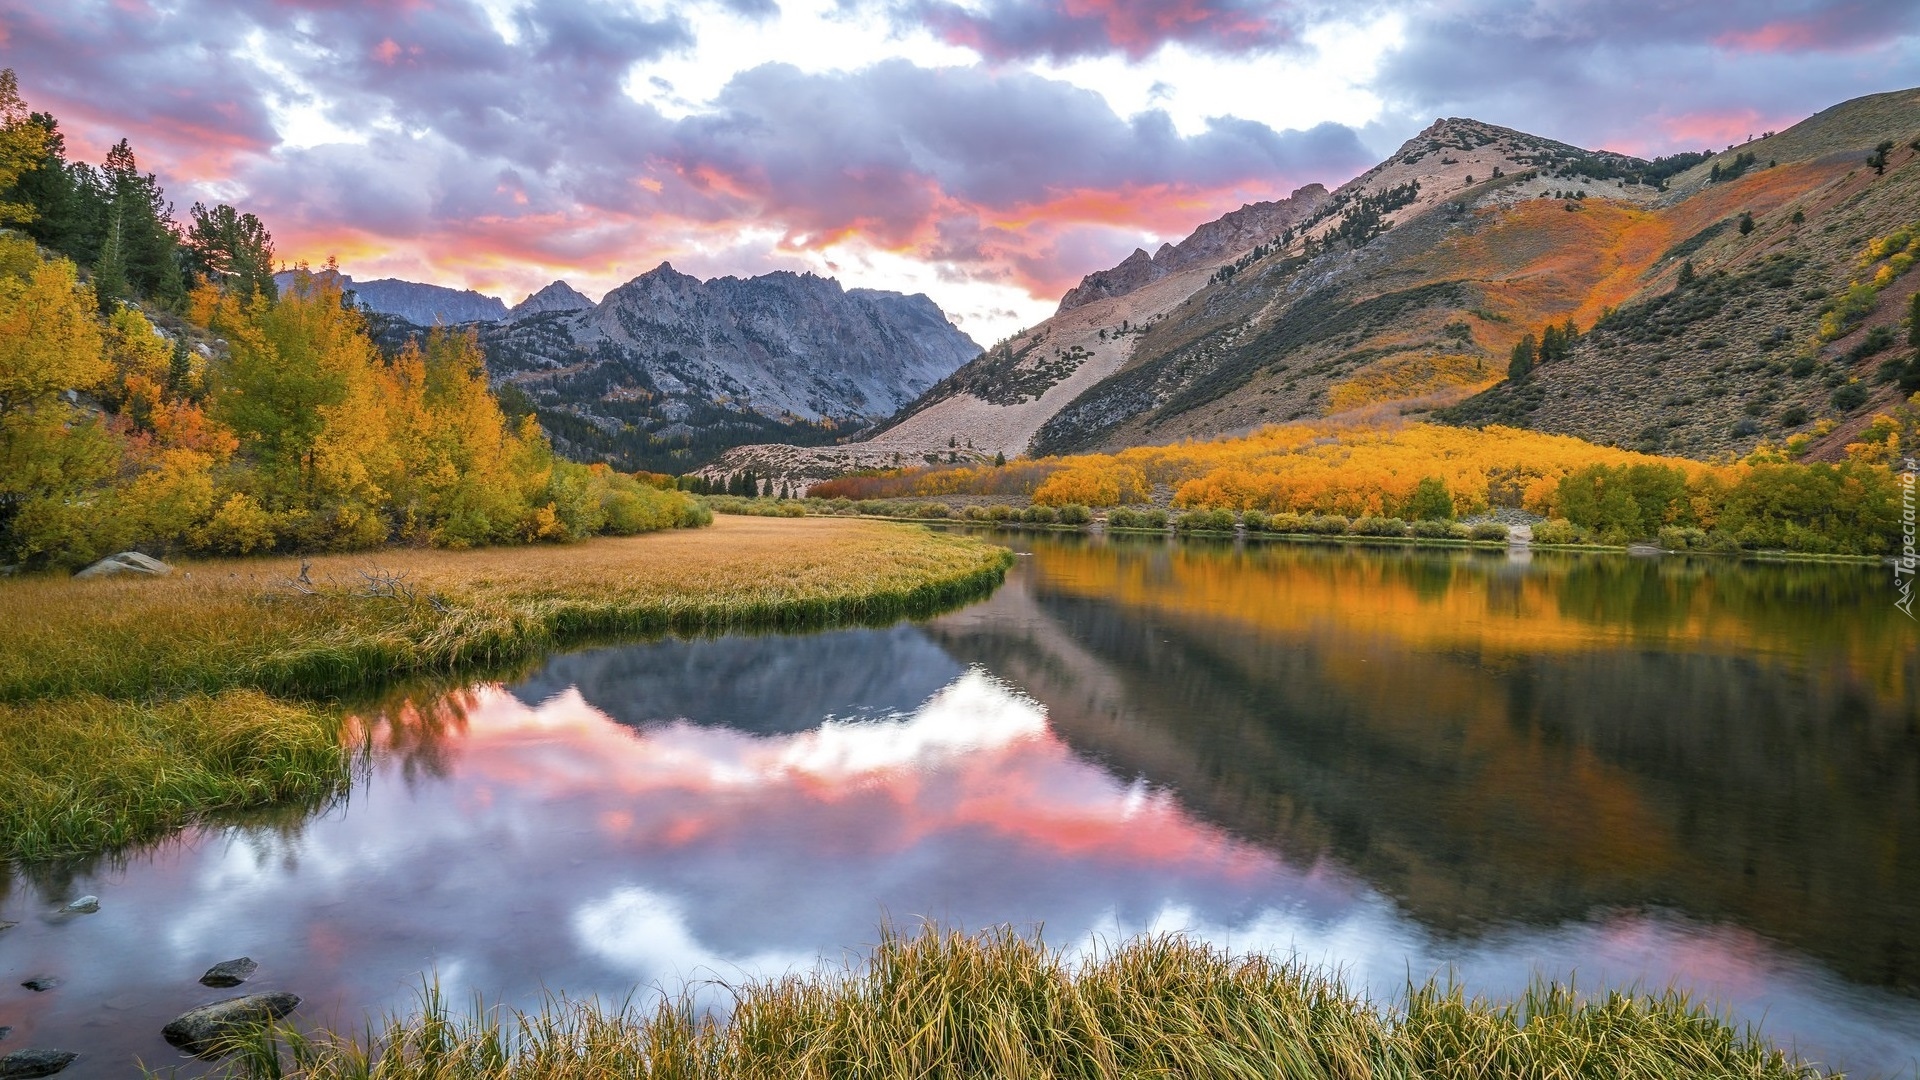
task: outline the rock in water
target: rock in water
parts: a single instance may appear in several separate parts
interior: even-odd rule
[[[10,1026],[0,1026],[0,1041],[4,1041],[11,1035],[12,1029]]]
[[[79,1056],[74,1052],[57,1050],[21,1050],[0,1057],[0,1080],[32,1080],[36,1078],[51,1076],[62,1071]]]
[[[0,920],[0,932],[3,932],[17,925],[17,922]]]
[[[221,1038],[282,1018],[294,1010],[301,1000],[297,995],[284,992],[271,992],[232,998],[190,1010],[163,1028],[162,1034],[169,1044],[195,1055],[203,1055],[217,1050]]]
[[[240,985],[257,971],[258,965],[247,956],[217,964],[211,968],[201,977],[200,982],[209,987],[224,988]]]
[[[62,985],[63,981],[59,977],[51,975],[39,975],[24,981],[20,985],[36,992],[42,992],[49,991]]]
[[[152,576],[164,576],[170,574],[174,568],[164,562],[134,551],[128,551],[109,556],[74,574],[74,579],[84,579],[129,574]]]
[[[96,913],[100,908],[100,902],[97,896],[88,895],[79,898],[66,905],[63,909],[63,913],[76,914]]]

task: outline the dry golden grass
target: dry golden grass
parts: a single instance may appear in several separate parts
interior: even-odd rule
[[[1539,985],[1514,1004],[1495,1004],[1437,984],[1412,987],[1404,1001],[1382,1006],[1354,993],[1325,971],[1260,955],[1234,956],[1182,936],[1141,938],[1079,961],[1007,930],[971,937],[928,929],[912,937],[888,933],[864,966],[736,987],[731,1017],[706,1016],[689,1001],[667,1001],[650,1013],[559,1000],[533,1014],[494,1010],[466,1017],[452,1015],[437,990],[429,986],[420,1016],[393,1020],[360,1039],[285,1030],[241,1036],[228,1075],[249,1080],[427,1080],[545,1080],[635,1077],[671,1080],[1127,1080],[1194,1078],[1226,1080],[1572,1080],[1584,1077],[1810,1079],[1822,1076],[1678,993],[1578,996],[1567,987]]]
[[[599,634],[790,626],[880,618],[975,595],[1005,571],[1005,551],[971,539],[882,522],[723,517],[711,528],[592,540],[572,545],[452,551],[413,548],[308,559],[311,594],[294,587],[303,560],[291,557],[182,563],[170,578],[85,581],[44,578],[0,583],[0,702],[22,702],[83,691],[127,697],[252,686],[270,691],[329,696],[386,682],[399,674],[519,659],[566,640]],[[397,582],[404,596],[367,597],[369,572]]]
[[[170,828],[205,810],[327,794],[343,781],[346,764],[315,774],[300,749],[307,734],[286,722],[288,708],[337,724],[337,712],[254,696],[208,697],[243,690],[318,703],[373,689],[410,674],[461,672],[520,662],[570,642],[621,636],[884,621],[970,599],[997,585],[1011,559],[1005,550],[969,538],[879,522],[729,517],[710,528],[591,540],[574,545],[464,551],[392,550],[311,559],[284,558],[185,563],[170,578],[81,581],[41,578],[0,583],[0,767],[0,803],[39,809],[0,832],[0,858],[37,857],[124,842]],[[308,777],[285,785],[236,783],[239,757],[185,753],[206,731],[150,739],[171,725],[199,729],[216,722],[239,724],[280,770]],[[207,775],[183,778],[152,769],[115,773],[125,759],[151,752]],[[24,735],[55,727],[72,736],[44,754]],[[30,790],[71,792],[75,804],[65,810]],[[94,772],[120,777],[111,785],[88,782]],[[64,814],[65,826],[40,819]]]

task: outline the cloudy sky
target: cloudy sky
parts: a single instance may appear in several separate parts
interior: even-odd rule
[[[1351,178],[1439,116],[1464,115],[1586,145],[1644,155],[1723,145],[1861,94],[1920,85],[1920,5],[1908,0],[994,0],[403,0],[386,4],[341,0],[0,0],[0,65],[16,68],[27,100],[59,117],[77,154],[95,160],[122,134],[180,203],[223,198],[263,216],[287,259],[337,258],[356,277],[398,276],[480,288],[512,301],[558,276],[594,295],[663,261],[702,276],[810,269],[855,285],[928,292],[983,344],[1043,316],[1080,276],[1249,201]]]

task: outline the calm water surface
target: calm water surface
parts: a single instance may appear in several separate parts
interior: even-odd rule
[[[880,921],[1038,925],[1063,946],[1178,928],[1238,949],[1282,950],[1331,965],[1386,999],[1412,978],[1452,972],[1481,993],[1509,995],[1537,976],[1697,990],[1814,1058],[1866,1074],[1912,1075],[1920,1058],[1920,689],[1915,635],[1879,569],[1273,545],[1247,547],[1034,539],[994,598],[953,614],[892,629],[655,643],[561,655],[518,682],[393,703],[371,722],[374,757],[348,801],[323,812],[200,830],[116,860],[22,871],[0,881],[0,997],[1,1049],[54,1045],[88,1052],[68,1076],[107,1077],[180,1062],[157,1031],[183,1009],[225,995],[195,983],[210,964],[246,953],[262,964],[249,989],[293,989],[308,1020],[357,1027],[368,1010],[406,1009],[429,974],[455,997],[534,1005],[547,990],[612,999],[841,961],[875,939]],[[50,913],[83,892],[101,896],[101,913],[68,919]],[[16,985],[42,973],[66,983],[40,995]]]

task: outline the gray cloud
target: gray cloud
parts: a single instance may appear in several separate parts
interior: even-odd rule
[[[1592,146],[1604,143],[1653,152],[1698,148],[1724,132],[1787,124],[1849,97],[1920,84],[1920,63],[1915,62],[1920,7],[1912,4],[1767,0],[1738,4],[1705,4],[1667,0],[1542,0],[1518,5],[1497,0],[1463,0],[1453,3],[1408,5],[1405,44],[1388,55],[1374,83],[1394,114],[1383,123],[1394,142],[1436,115],[1466,115]]]
[[[1278,187],[1364,168],[1366,153],[1350,129],[1329,123],[1306,131],[1278,132],[1254,122],[1222,118],[1197,135],[1181,136],[1165,113],[1156,110],[1122,119],[1095,92],[1024,73],[997,74],[979,69],[928,69],[890,60],[853,74],[809,74],[781,64],[741,72],[722,92],[717,114],[684,120],[675,132],[676,162],[721,171],[774,206],[818,228],[865,218],[897,238],[942,200],[1006,209],[1037,206],[1077,191],[1170,186],[1192,191],[1246,184]]]
[[[1703,146],[1732,128],[1781,124],[1857,94],[1919,83],[1920,8],[1908,3],[1789,0],[1718,6],[1665,0],[1446,0],[1339,8],[1261,0],[994,0],[964,9],[941,0],[847,0],[848,18],[882,12],[978,49],[991,64],[931,69],[895,59],[850,72],[809,73],[779,63],[736,73],[714,101],[677,120],[627,96],[622,87],[656,61],[695,46],[691,21],[677,13],[642,15],[624,3],[536,0],[513,13],[506,35],[474,0],[423,0],[400,8],[371,2],[196,0],[132,11],[94,0],[56,5],[0,0],[0,39],[28,97],[101,146],[125,133],[180,198],[233,190],[284,235],[357,234],[509,259],[643,259],[678,236],[726,250],[728,232],[748,223],[785,232],[788,245],[765,259],[852,233],[935,262],[938,272],[1035,284],[1073,278],[1128,251],[1143,232],[1183,233],[1203,216],[1310,181],[1344,181],[1436,115],[1468,115],[1576,142],[1656,151]],[[1288,132],[1226,116],[1186,135],[1159,109],[1123,118],[1096,93],[1022,70],[1017,59],[1149,54],[1169,41],[1219,53],[1291,49],[1315,21],[1399,11],[1406,34],[1371,84],[1389,110],[1362,138],[1339,124]],[[363,141],[304,149],[283,144],[274,117],[286,107],[310,107]],[[751,18],[776,16],[776,0],[703,0]]]
[[[894,10],[896,20],[923,25],[948,42],[969,47],[992,60],[1047,58],[1061,60],[1118,53],[1139,60],[1173,41],[1206,51],[1236,53],[1270,50],[1293,42],[1300,27],[1290,5],[1269,0],[992,0],[984,6],[964,6],[944,0],[908,0]]]

